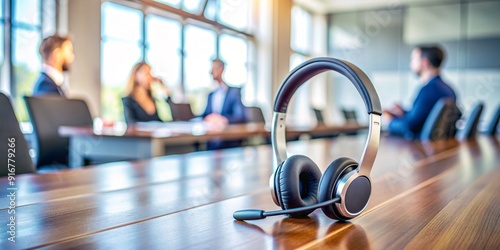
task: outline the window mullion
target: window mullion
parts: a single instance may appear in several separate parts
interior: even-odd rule
[[[208,4],[208,2],[211,0],[204,0],[204,3],[202,9],[201,7],[200,15],[203,16],[204,16],[206,8],[207,8]]]
[[[39,25],[40,30],[40,34],[42,37],[42,32],[43,28],[42,28],[44,23],[43,22],[43,18],[44,14],[43,10],[44,6],[43,0],[40,0],[39,9],[40,13],[39,18],[40,27]]]
[[[143,10],[142,27],[142,39],[141,43],[142,49],[141,51],[142,55],[142,61],[146,61],[146,34],[146,14]]]
[[[13,0],[5,0],[5,13],[9,15],[5,19],[5,40],[6,52],[9,53],[4,56],[9,59],[8,67],[8,71],[10,83],[10,92],[12,97],[15,96],[16,88],[15,84],[16,82],[16,78],[14,73],[13,60],[14,59],[13,54],[14,54],[13,49],[14,37],[12,33],[13,29],[12,28],[12,21],[14,9],[13,6]]]
[[[180,36],[181,42],[180,55],[181,53],[180,59],[181,57],[180,74],[181,83],[180,85],[182,94],[185,98],[186,94],[185,77],[185,51],[185,31],[186,23],[184,19],[183,19],[181,23],[181,32]]]

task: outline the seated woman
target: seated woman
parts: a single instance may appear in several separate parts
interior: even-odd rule
[[[171,91],[164,85],[160,79],[152,76],[151,72],[151,68],[146,62],[138,62],[133,68],[128,81],[126,91],[127,95],[122,98],[125,120],[127,124],[133,124],[138,122],[161,121],[158,112],[152,90],[152,83],[156,81],[160,82],[162,86],[162,90],[166,96],[166,102],[170,101],[169,95]]]

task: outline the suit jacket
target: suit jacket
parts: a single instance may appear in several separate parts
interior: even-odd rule
[[[138,122],[161,121],[160,116],[159,118],[157,107],[155,113],[151,114],[148,114],[132,96],[127,96],[122,98],[122,100],[124,111],[125,120],[128,125]]]
[[[456,95],[452,88],[443,81],[440,76],[436,76],[423,86],[415,100],[412,109],[408,111],[401,117],[394,118],[391,122],[388,127],[389,132],[392,134],[403,136],[407,138],[414,138],[418,137],[429,114],[436,103],[442,98],[450,98],[454,101],[456,101]]]
[[[240,123],[244,123],[246,121],[245,108],[241,100],[241,92],[240,88],[228,87],[221,112],[221,115],[227,118],[230,124]],[[206,109],[202,115],[203,118],[213,113],[212,106],[212,101],[214,92],[211,92],[208,97]]]
[[[42,72],[40,76],[34,86],[33,95],[33,96],[44,95],[58,95],[62,97],[66,97],[63,91],[46,73]]]

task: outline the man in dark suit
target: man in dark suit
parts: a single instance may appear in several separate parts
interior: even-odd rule
[[[402,136],[408,138],[415,138],[419,135],[428,116],[437,101],[442,98],[450,98],[456,101],[456,95],[452,88],[441,79],[440,74],[440,67],[444,59],[444,53],[442,49],[436,46],[417,46],[412,52],[411,57],[410,68],[419,78],[420,82],[424,83],[414,102],[413,106],[411,110],[404,110],[400,105],[396,104],[390,109],[384,111],[384,115],[390,122],[387,130],[392,134]]]
[[[241,93],[240,88],[231,87],[226,84],[223,79],[223,75],[225,64],[222,60],[218,59],[212,60],[212,68],[211,73],[214,80],[218,84],[217,89],[209,94],[205,111],[202,115],[204,121],[213,126],[222,127],[228,124],[244,123],[246,120],[245,108],[241,100]],[[238,146],[240,142],[232,141],[213,141],[208,143],[207,148],[212,149],[224,148]]]
[[[226,125],[227,124],[244,123],[245,121],[245,108],[241,100],[241,93],[240,88],[231,87],[226,84],[222,78],[225,66],[225,63],[219,59],[215,59],[212,63],[212,69],[211,73],[213,78],[218,84],[217,89],[209,94],[206,108],[202,116],[206,122]]]
[[[33,95],[58,95],[65,98],[64,87],[64,79],[63,72],[68,70],[74,59],[73,46],[71,41],[67,37],[51,36],[43,40],[40,46],[40,53],[42,57],[42,72],[34,86]]]

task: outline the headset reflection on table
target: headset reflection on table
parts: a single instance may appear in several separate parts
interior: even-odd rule
[[[249,220],[262,219],[268,216],[287,214],[291,217],[302,217],[306,216],[319,207],[330,218],[343,221],[351,219],[362,213],[368,204],[371,192],[371,183],[369,175],[377,154],[380,136],[380,119],[382,111],[377,93],[371,82],[364,72],[356,66],[348,62],[332,58],[315,58],[303,63],[289,73],[278,91],[275,102],[272,129],[273,166],[274,172],[270,179],[270,185],[273,201],[284,210],[266,212],[262,210],[238,210],[232,216],[237,220]],[[288,103],[295,92],[301,85],[314,76],[328,70],[333,70],[345,76],[352,82],[362,97],[370,117],[369,132],[367,141],[359,165],[355,160],[345,157],[338,158],[330,164],[323,175],[317,165],[309,157],[302,155],[295,155],[288,158],[286,148],[285,120]]]

